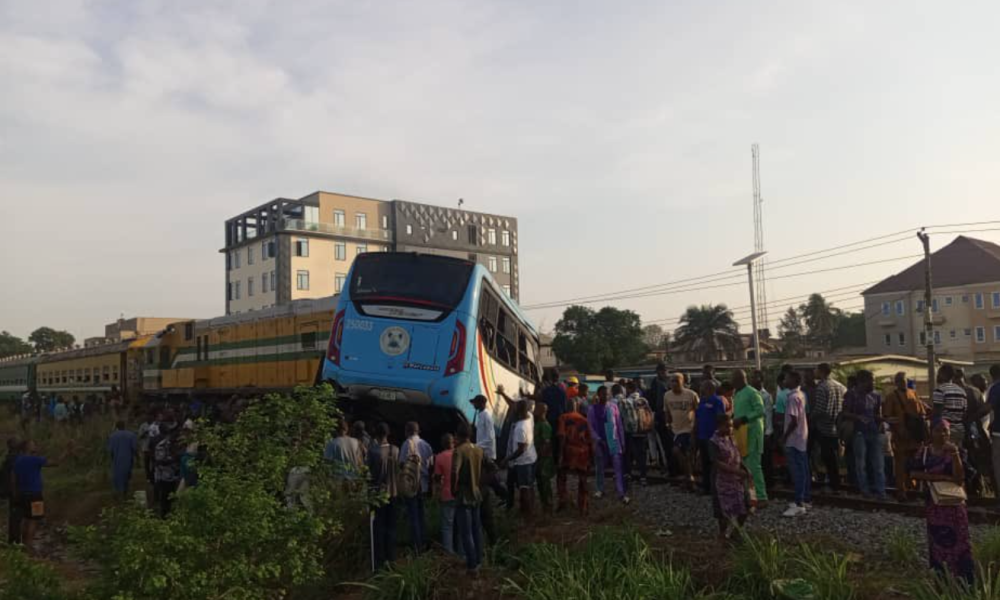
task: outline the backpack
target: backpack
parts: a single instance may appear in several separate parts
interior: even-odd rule
[[[637,427],[636,432],[642,434],[651,432],[654,428],[655,418],[653,413],[648,404],[644,402],[636,407],[637,419]]]
[[[421,476],[422,458],[418,450],[416,442],[412,438],[409,442],[409,450],[406,461],[404,463],[399,479],[399,492],[405,498],[413,498],[417,496],[421,493]]]
[[[638,422],[638,412],[635,400],[631,398],[627,398],[620,403],[624,429],[627,434],[634,434],[638,432],[639,423]]]

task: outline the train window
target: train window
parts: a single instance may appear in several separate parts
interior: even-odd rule
[[[109,381],[110,375],[109,367],[108,366],[104,366],[102,370],[103,380],[105,382]]]
[[[112,370],[112,379],[113,381],[117,381],[119,380],[118,373],[118,367],[113,365]]]
[[[170,347],[160,347],[160,352],[159,369],[165,369],[169,368],[170,364]]]
[[[208,334],[204,336],[203,351],[203,356],[206,361],[210,359],[209,340]]]
[[[196,339],[196,360],[201,362],[202,358],[202,336],[198,336]]]
[[[154,364],[155,356],[155,349],[151,348],[146,349],[145,356],[145,363],[147,366],[151,366]]]
[[[193,338],[194,334],[194,326],[192,322],[185,323],[185,341],[189,341]]]
[[[311,349],[316,349],[316,331],[311,332],[304,332],[300,334],[302,347],[304,350]]]

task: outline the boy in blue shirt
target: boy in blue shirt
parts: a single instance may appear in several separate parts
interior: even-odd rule
[[[695,423],[698,451],[701,457],[702,479],[702,490],[704,494],[710,494],[712,482],[712,462],[710,454],[710,441],[716,430],[717,415],[726,414],[726,402],[716,394],[717,390],[715,383],[710,379],[704,379],[701,388],[700,400],[695,412]]]

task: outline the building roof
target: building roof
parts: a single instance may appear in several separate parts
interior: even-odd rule
[[[986,241],[960,236],[949,244],[931,255],[932,275],[934,288],[943,288],[1000,281],[1000,246]],[[924,268],[923,261],[919,261],[907,269],[884,280],[865,290],[861,295],[879,294],[919,290],[924,288]]]

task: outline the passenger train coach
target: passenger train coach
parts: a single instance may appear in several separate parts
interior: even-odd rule
[[[470,399],[484,394],[497,423],[503,422],[507,404],[495,392],[501,383],[512,397],[520,393],[532,393],[538,378],[538,333],[516,305],[495,282],[485,268],[470,261],[438,255],[406,253],[370,253],[357,256],[348,276],[348,282],[339,299],[320,379],[335,385],[351,412],[363,418],[379,418],[397,425],[412,419],[433,430],[451,430],[461,420],[471,422],[475,413]]]

